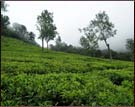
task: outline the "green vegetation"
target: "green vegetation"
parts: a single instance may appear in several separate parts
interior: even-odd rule
[[[22,41],[8,37],[3,37],[2,35],[1,40],[1,91],[2,101],[1,105],[6,106],[25,105],[40,106],[45,105],[43,106],[52,105],[63,106],[63,105],[67,106],[71,105],[76,106],[76,105],[94,106],[133,106],[133,81],[134,67],[133,62],[114,60],[111,61],[106,59],[97,58],[84,56],[75,54],[70,54],[61,52],[49,51],[45,50],[45,52],[41,52],[42,49],[37,46],[32,45]]]
[[[55,25],[53,23],[53,13],[48,12],[48,10],[43,10],[45,11],[42,11],[41,15],[37,17],[37,21],[38,25],[37,26],[37,30],[38,30],[40,34],[39,39],[43,40],[42,41],[42,50],[43,52],[44,44],[44,39],[46,41],[47,45],[47,50],[48,48],[48,43],[49,41],[54,39],[57,33],[56,29],[57,29]]]
[[[126,40],[126,47],[129,52],[129,53],[131,60],[135,61],[134,60],[134,39],[132,38],[130,38]]]
[[[110,46],[107,41],[108,39],[109,38],[114,36],[115,34],[116,36],[116,31],[118,30],[114,29],[114,25],[111,21],[110,23],[109,17],[106,13],[104,10],[103,12],[99,12],[98,15],[97,13],[95,19],[91,21],[89,25],[87,25],[89,26],[82,29],[79,29],[81,33],[83,31],[85,36],[87,37],[82,36],[80,39],[80,43],[84,48],[89,49],[95,51],[95,49],[99,48],[98,47],[98,42],[99,40],[104,41],[108,49],[109,55],[110,55],[110,59],[112,59],[112,55],[111,51]]]
[[[1,43],[1,104],[3,106],[68,106],[133,106],[133,102],[134,98],[133,94],[134,62],[116,60],[102,59],[103,58],[118,59],[127,60],[133,60],[133,44],[134,44],[132,39],[128,39],[126,46],[129,51],[130,55],[118,53],[110,49],[110,46],[107,41],[108,37],[112,37],[116,34],[116,30],[113,30],[114,26],[109,20],[108,16],[105,12],[96,14],[96,20],[91,21],[90,26],[79,30],[83,30],[86,37],[81,37],[81,44],[83,48],[70,45],[69,46],[61,40],[59,35],[55,46],[51,45],[51,49],[55,51],[48,50],[48,42],[54,39],[57,33],[56,27],[53,23],[53,13],[48,12],[48,10],[44,10],[37,18],[37,28],[40,34],[39,37],[42,41],[42,48],[39,47],[35,40],[36,35],[31,31],[29,32],[25,26],[18,23],[14,23],[12,27],[9,26],[10,22],[8,16],[1,15],[2,25],[2,30]],[[103,40],[108,48],[109,56],[107,56],[107,52],[102,51],[98,49],[98,40]],[[1,8],[2,12],[6,12],[7,3],[6,5],[4,1],[1,4]],[[47,44],[47,49],[43,49],[44,43],[44,39]],[[69,54],[63,52],[78,53],[76,54]],[[98,32],[100,37],[96,37]],[[88,56],[77,55],[79,54],[87,55]],[[62,52],[55,52],[57,51],[64,51]],[[93,57],[87,57],[89,56],[95,56]],[[103,57],[101,58],[95,58],[97,57]]]

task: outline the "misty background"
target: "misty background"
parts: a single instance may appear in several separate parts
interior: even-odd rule
[[[79,40],[82,35],[78,30],[78,28],[82,28],[87,26],[92,19],[94,19],[96,14],[101,11],[106,11],[109,17],[111,22],[115,25],[115,29],[117,29],[117,34],[113,37],[108,39],[108,43],[110,44],[111,49],[118,51],[124,51],[126,50],[125,46],[127,37],[128,38],[134,38],[134,1],[6,1],[6,2],[9,6],[7,7],[8,11],[6,14],[8,15],[10,19],[11,25],[15,22],[22,24],[26,26],[28,31],[32,31],[36,34],[36,38],[35,39],[37,43],[41,45],[41,41],[42,40],[38,39],[39,33],[36,27],[37,21],[37,16],[41,14],[42,11],[46,9],[50,12],[53,12],[54,20],[54,24],[56,25],[57,29],[58,32],[63,42],[66,42],[67,44],[71,44],[74,46],[80,46],[79,41]],[[99,43],[100,49],[106,49],[106,47],[103,41]],[[54,41],[50,41],[49,44],[55,44],[55,39]],[[46,43],[45,46],[46,48]]]

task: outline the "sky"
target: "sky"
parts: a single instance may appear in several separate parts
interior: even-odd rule
[[[80,46],[79,41],[79,40],[82,35],[79,31],[78,29],[81,28],[86,27],[89,23],[89,22],[95,18],[95,15],[101,11],[106,11],[109,17],[111,22],[115,25],[115,29],[117,29],[117,33],[115,36],[108,39],[108,43],[110,44],[111,49],[119,51],[125,50],[125,45],[127,37],[128,38],[134,38],[134,1],[7,1],[5,2],[9,5],[7,8],[8,12],[6,14],[9,16],[11,25],[16,22],[20,24],[22,24],[26,26],[28,31],[33,31],[36,35],[36,42],[41,45],[41,41],[42,40],[38,39],[39,33],[36,27],[37,21],[37,16],[41,14],[42,11],[46,9],[50,12],[53,12],[54,20],[54,24],[55,24],[57,28],[57,32],[58,32],[63,42],[68,43],[66,44],[71,44],[74,46]],[[99,42],[100,49],[106,49],[106,46],[103,40]],[[54,41],[50,41],[49,44],[55,44],[55,38]],[[46,43],[45,46],[46,48]]]

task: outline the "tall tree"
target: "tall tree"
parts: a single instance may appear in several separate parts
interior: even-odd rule
[[[42,50],[43,52],[44,44],[44,38],[47,44],[47,50],[48,48],[48,43],[49,41],[54,39],[57,33],[56,31],[56,27],[53,23],[53,13],[48,12],[48,10],[44,10],[41,14],[41,16],[40,14],[37,18],[37,24],[38,22],[37,28],[40,34],[39,39],[42,39]]]
[[[110,46],[108,42],[107,43],[107,39],[114,36],[115,34],[116,36],[116,29],[114,29],[114,24],[113,23],[109,21],[109,17],[105,12],[104,10],[103,12],[99,12],[96,16],[94,20],[91,21],[91,25],[97,36],[99,40],[104,41],[107,47],[109,54],[111,60],[112,58],[112,56]]]

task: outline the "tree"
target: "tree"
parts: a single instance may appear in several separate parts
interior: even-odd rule
[[[35,38],[35,34],[33,32],[29,32],[29,38],[30,40],[34,40]]]
[[[94,31],[93,30],[89,24],[89,26],[82,29],[79,29],[80,32],[85,34],[82,34],[86,36],[82,36],[80,39],[80,43],[83,48],[89,51],[91,51],[92,54],[93,52],[93,56],[95,56],[95,52],[98,47],[99,47],[98,44],[98,40],[97,36],[96,36]]]
[[[62,41],[60,36],[58,36],[58,39],[57,37],[55,43],[56,41],[56,47],[58,47],[58,49],[61,45],[61,43]]]
[[[51,13],[46,10],[44,10],[41,14],[41,15],[37,17],[37,21],[38,25],[37,26],[37,30],[38,30],[40,34],[39,39],[42,39],[42,50],[43,52],[44,44],[44,38],[47,44],[47,50],[48,48],[48,43],[49,41],[54,39],[57,33],[56,31],[56,27],[53,23],[53,13]]]
[[[3,16],[1,13],[1,20],[2,24],[1,22],[2,29],[6,29],[7,27],[10,23],[9,21],[9,17],[7,16]]]
[[[58,38],[56,40],[56,44],[62,43],[61,42],[61,37],[59,35]]]
[[[91,28],[89,27],[85,27],[87,28],[79,29],[81,33],[83,31],[85,36],[87,37],[82,36],[80,39],[80,43],[83,48],[91,50],[96,50],[98,47],[98,40],[95,34]]]
[[[68,45],[64,42],[63,43],[60,36],[59,35],[56,39],[56,42],[55,40],[56,45],[55,46],[51,45],[51,49],[58,51],[65,51],[67,49]]]
[[[27,34],[27,28],[23,25],[17,23],[13,23],[13,27],[14,31],[18,34],[19,38],[24,39],[26,34]]]
[[[11,23],[9,21],[9,17],[2,14],[1,15],[1,22],[2,30],[7,29],[7,26]],[[7,4],[5,4],[5,1],[1,1],[1,14],[3,12],[7,12]],[[4,32],[4,31],[3,30],[3,32]]]
[[[126,48],[132,53],[134,53],[134,40],[130,38],[131,39],[127,39],[126,42]]]
[[[108,38],[113,37],[116,33],[116,29],[114,29],[114,24],[113,24],[109,21],[109,17],[105,12],[105,11],[101,12],[100,12],[97,14],[95,19],[91,21],[91,25],[93,29],[95,32],[95,33],[97,36],[99,40],[104,41],[108,49],[109,54],[110,58],[111,60],[112,58],[112,56],[110,46],[107,41]]]
[[[129,51],[131,55],[131,61],[133,59],[134,53],[134,40],[131,38],[130,38],[126,40],[126,47],[128,51],[129,49]]]
[[[2,12],[6,12],[7,10],[7,6],[9,5],[5,4],[5,1],[1,1],[1,10]]]
[[[84,49],[88,49],[89,47],[89,41],[87,39],[87,37],[86,39],[83,35],[80,39],[80,43],[81,45]]]

